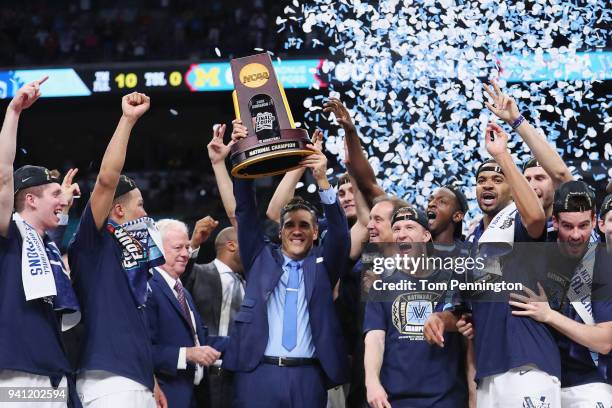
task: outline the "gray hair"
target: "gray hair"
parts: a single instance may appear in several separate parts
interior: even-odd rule
[[[189,237],[189,231],[187,225],[183,222],[179,220],[173,219],[162,219],[156,222],[157,227],[161,236],[162,240],[164,240],[168,230],[178,230],[186,233]]]

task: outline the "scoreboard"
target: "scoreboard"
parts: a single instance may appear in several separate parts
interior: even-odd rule
[[[23,84],[48,75],[49,79],[44,86],[43,97],[67,97],[90,96],[98,94],[122,94],[133,91],[149,93],[156,92],[197,92],[234,90],[229,62],[215,62],[213,63],[175,64],[171,63],[147,64],[118,64],[106,67],[97,65],[93,66],[84,65],[72,68],[46,68],[0,71],[0,98],[10,98]],[[280,81],[286,89],[297,88],[323,88],[328,86],[319,76],[324,60],[319,59],[274,61],[273,65]]]

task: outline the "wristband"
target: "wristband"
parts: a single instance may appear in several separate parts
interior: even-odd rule
[[[516,131],[517,128],[523,123],[525,119],[523,115],[519,115],[519,116],[511,125],[512,130]]]

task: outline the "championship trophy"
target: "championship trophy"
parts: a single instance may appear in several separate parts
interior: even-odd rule
[[[231,60],[231,66],[235,90],[232,94],[236,118],[241,119],[248,132],[248,136],[240,140],[232,146],[230,158],[233,176],[240,178],[256,178],[280,174],[299,167],[299,163],[303,157],[314,153],[305,146],[311,142],[305,129],[296,129],[283,88],[275,74],[270,57],[267,53],[263,53]]]

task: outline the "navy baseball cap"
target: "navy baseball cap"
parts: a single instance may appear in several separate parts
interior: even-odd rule
[[[20,191],[32,187],[54,183],[59,183],[59,179],[52,174],[47,168],[39,166],[25,165],[15,171],[13,176],[14,182],[14,194],[16,194]]]
[[[411,206],[406,207],[402,207],[397,210],[393,213],[392,218],[391,225],[395,224],[396,222],[404,220],[410,220],[416,222],[424,228],[429,231],[429,224],[427,216],[424,211]]]
[[[595,210],[595,195],[590,186],[582,181],[573,180],[564,183],[555,191],[553,205],[553,213],[568,212],[581,212]]]
[[[133,179],[127,176],[123,175],[121,175],[115,192],[114,199],[123,195],[137,188],[136,184]]]
[[[526,169],[534,167],[541,167],[540,163],[538,162],[536,158],[532,156],[525,162],[523,164],[522,169],[524,173]]]

